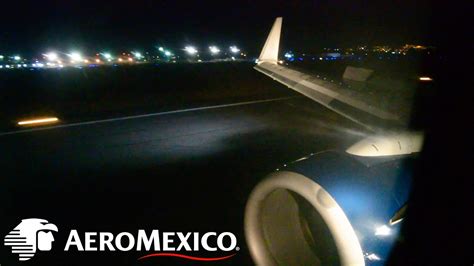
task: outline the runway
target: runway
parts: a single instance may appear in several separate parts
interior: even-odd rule
[[[144,114],[105,119],[81,122],[62,124],[64,125],[48,126],[38,127],[20,130],[11,131],[5,132],[0,132],[0,136],[3,136],[31,132],[47,130],[51,130],[61,128],[74,127],[88,125],[121,121],[125,120],[145,118],[150,117],[167,115],[174,114],[197,111],[230,107],[260,103],[285,100],[298,96],[289,96],[291,97],[286,97],[270,99],[251,101],[209,106],[198,107],[185,109]]]

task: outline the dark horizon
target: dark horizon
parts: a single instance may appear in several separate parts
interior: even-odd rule
[[[232,2],[206,2],[178,3],[171,1],[138,1],[101,2],[87,1],[29,1],[28,4],[7,3],[0,21],[3,26],[0,35],[0,53],[40,53],[46,50],[53,49],[68,51],[74,49],[88,51],[115,50],[119,51],[134,49],[150,51],[157,45],[176,47],[192,44],[203,47],[212,44],[224,47],[234,44],[242,47],[252,54],[258,53],[276,16],[283,16],[284,20],[282,47],[310,52],[326,47],[349,47],[357,45],[399,45],[410,43],[437,46],[437,39],[429,33],[432,26],[429,16],[433,10],[428,1],[400,3],[397,4],[373,1],[358,3],[351,1],[342,1],[338,3],[301,1],[290,3],[286,1],[266,1],[255,3],[250,1]]]

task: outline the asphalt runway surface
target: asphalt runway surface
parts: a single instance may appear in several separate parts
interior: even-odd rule
[[[23,264],[34,265],[155,265],[196,264],[179,258],[154,258],[138,261],[139,257],[150,252],[66,252],[62,250],[71,228],[83,232],[135,232],[139,229],[186,232],[229,231],[237,235],[239,250],[233,258],[224,261],[207,263],[215,265],[253,265],[244,240],[243,217],[246,200],[253,187],[268,174],[283,164],[314,152],[330,149],[343,149],[364,136],[364,132],[353,123],[315,103],[288,90],[270,80],[265,84],[279,93],[242,94],[237,97],[213,97],[211,101],[194,101],[178,98],[166,108],[148,108],[130,113],[98,115],[92,118],[76,116],[75,120],[58,126],[39,130],[9,129],[0,133],[0,165],[2,170],[0,180],[0,233],[3,237],[23,218],[44,218],[58,226],[52,252],[38,252],[33,259]],[[0,249],[0,265],[14,265],[18,263],[7,248],[2,245]],[[243,68],[239,74],[261,79],[252,69]],[[227,89],[215,87],[211,93]]]

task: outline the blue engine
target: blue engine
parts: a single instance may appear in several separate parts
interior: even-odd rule
[[[372,157],[357,156],[344,152],[327,151],[306,157],[286,165],[261,182],[253,191],[247,204],[245,219],[245,234],[252,257],[258,265],[379,265],[384,264],[398,238],[401,223],[411,187],[411,176],[416,155],[403,155]]]

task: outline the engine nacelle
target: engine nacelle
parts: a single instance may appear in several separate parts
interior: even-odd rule
[[[245,217],[245,234],[250,253],[257,265],[375,265],[384,263],[397,239],[401,223],[395,223],[392,219],[408,200],[411,183],[412,168],[415,157],[410,154],[376,157],[365,157],[347,153],[329,151],[316,154],[296,161],[272,174],[258,184],[251,194],[246,206]]]

